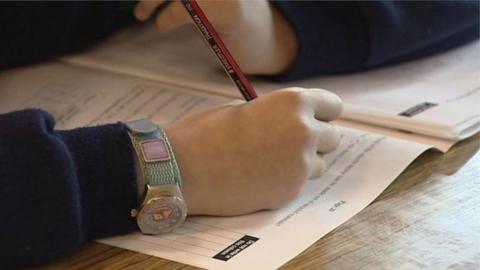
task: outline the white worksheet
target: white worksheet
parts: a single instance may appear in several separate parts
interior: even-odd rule
[[[44,65],[2,73],[0,77],[0,113],[27,108],[40,108],[48,111],[54,116],[57,122],[57,128],[66,129],[84,126],[132,120],[143,118],[149,118],[158,123],[165,124],[176,120],[198,111],[228,102],[232,100],[194,92],[179,87],[117,74],[59,63],[52,63]]]
[[[308,181],[303,189],[301,197],[292,203],[278,210],[260,212],[253,214],[235,217],[189,217],[183,227],[170,234],[158,236],[147,236],[140,233],[100,240],[100,242],[208,269],[228,269],[232,270],[255,269],[276,269],[297,255],[323,236],[359,212],[375,199],[409,164],[429,146],[345,128],[341,128],[342,136],[341,145],[335,152],[327,156],[327,171],[321,178]]]
[[[341,145],[335,152],[326,156],[327,166],[326,172],[321,178],[307,182],[299,198],[281,209],[234,217],[189,217],[184,226],[167,235],[153,236],[134,234],[99,240],[104,243],[188,264],[210,269],[275,269],[297,255],[323,236],[359,212],[371,202],[418,156],[431,146],[365,131],[341,127]],[[160,124],[175,121],[192,113],[230,101],[219,96],[213,96],[168,84],[104,71],[58,63],[52,63],[35,67],[0,73],[0,113],[32,107],[45,109],[52,113],[58,121],[58,127],[63,129],[149,117]]]

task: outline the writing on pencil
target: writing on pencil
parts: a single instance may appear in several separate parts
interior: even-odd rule
[[[211,23],[210,22],[203,11],[195,0],[181,0],[182,3],[194,22],[196,27],[202,35],[202,36],[213,52],[217,57],[227,74],[237,87],[245,99],[245,100],[249,101],[257,97],[257,95],[254,89],[225,45]]]

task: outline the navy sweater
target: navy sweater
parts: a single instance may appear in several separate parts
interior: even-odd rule
[[[0,225],[0,269],[39,265],[70,254],[88,240],[130,232],[136,229],[135,221],[129,217],[130,209],[137,207],[136,185],[132,151],[125,127],[122,123],[62,131],[55,130],[55,121],[47,112],[33,109],[0,114]],[[291,23],[296,31],[300,47],[298,57],[289,71],[277,77],[284,80],[329,73],[348,72],[381,66],[424,56],[449,49],[477,38],[479,33],[479,2],[444,1],[432,2],[387,2],[380,1],[358,2],[279,2],[274,3]],[[7,38],[0,43],[0,69],[28,64],[87,47],[133,21],[132,10],[134,3],[63,2],[59,3],[0,3],[0,35]]]

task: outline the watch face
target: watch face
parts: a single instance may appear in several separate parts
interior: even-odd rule
[[[138,225],[143,233],[150,234],[156,234],[165,233],[170,231],[182,224],[186,216],[186,207],[182,198],[177,196],[169,196],[167,197],[160,197],[149,200],[143,207],[139,213],[137,219]]]

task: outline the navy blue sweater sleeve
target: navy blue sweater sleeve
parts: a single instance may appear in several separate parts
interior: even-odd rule
[[[65,1],[55,2],[35,1],[31,2],[13,1],[13,2],[0,2],[0,33],[3,38],[0,44],[0,69],[10,68],[35,62],[51,59],[52,57],[84,49],[97,43],[103,38],[107,37],[119,29],[134,22],[133,9],[136,1],[124,1],[120,2],[114,1]]]
[[[137,207],[137,199],[134,160],[126,127],[121,123],[63,131],[54,130],[55,120],[46,112],[39,110],[24,110],[0,115],[0,212],[0,269],[6,269],[43,264],[52,260],[70,254],[83,243],[92,239],[130,232],[136,229],[135,221],[130,217],[130,209]]]
[[[299,44],[298,58],[289,71],[276,78],[281,79],[295,79],[315,75],[333,73],[357,71],[430,55],[449,49],[478,38],[479,34],[479,1],[361,1],[355,2],[333,1],[274,1],[275,6],[285,15],[295,30]]]

